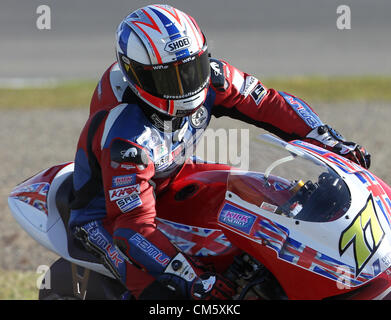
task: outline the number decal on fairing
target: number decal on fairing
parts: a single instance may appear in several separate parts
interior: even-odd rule
[[[339,242],[339,249],[341,257],[349,247],[353,245],[354,254],[356,265],[356,276],[358,276],[380,245],[383,239],[385,234],[379,221],[373,202],[372,196],[370,196],[364,208],[355,218],[348,228],[346,228],[342,233]]]

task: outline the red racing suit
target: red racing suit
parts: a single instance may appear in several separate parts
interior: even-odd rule
[[[221,60],[211,59],[211,79],[206,100],[201,108],[188,117],[171,119],[170,121],[140,100],[129,88],[116,63],[110,66],[103,75],[96,88],[91,102],[89,118],[82,131],[78,144],[75,158],[74,183],[75,198],[72,204],[70,227],[78,232],[82,229],[85,241],[89,242],[89,246],[105,256],[106,265],[126,286],[135,297],[139,297],[145,288],[160,277],[178,251],[162,233],[156,229],[155,218],[155,196],[164,189],[178,172],[185,167],[190,171],[207,169],[212,167],[226,169],[224,165],[197,164],[189,160],[188,150],[196,145],[212,116],[218,117],[225,116],[241,120],[267,130],[286,140],[305,137],[310,131],[323,124],[315,113],[303,100],[292,95],[267,88],[255,77],[241,71]]]

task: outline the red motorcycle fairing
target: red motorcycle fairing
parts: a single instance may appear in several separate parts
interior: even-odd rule
[[[158,196],[156,203],[157,216],[157,226],[170,240],[175,245],[179,248],[186,254],[190,256],[196,257],[204,263],[213,265],[217,272],[224,272],[232,262],[235,256],[243,252],[232,244],[228,239],[217,222],[217,215],[224,201],[226,189],[227,178],[231,167],[211,164],[206,171],[197,171],[191,172],[192,169],[188,167],[181,171],[178,175],[162,194]]]
[[[389,269],[379,274],[375,277],[363,273],[355,277],[348,268],[344,269],[345,264],[313,249],[307,244],[301,243],[290,237],[289,230],[283,226],[261,215],[257,215],[234,202],[226,200],[218,216],[219,223],[228,239],[239,248],[245,248],[246,252],[264,265],[277,279],[289,299],[309,300],[330,299],[350,299],[367,300],[379,298],[384,299],[391,299],[391,293],[387,294],[390,286],[390,273]],[[242,176],[238,175],[230,178],[228,187],[229,191],[249,203],[260,207],[264,201],[270,201],[262,190],[263,182],[247,175]],[[227,212],[230,212],[230,220],[226,218]],[[235,225],[231,223],[232,218],[236,219]],[[342,282],[337,282],[339,276]],[[227,193],[230,199],[231,193]]]

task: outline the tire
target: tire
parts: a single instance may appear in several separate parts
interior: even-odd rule
[[[72,263],[62,258],[60,258],[52,264],[48,272],[50,271],[50,275],[45,275],[44,279],[50,276],[50,282],[46,283],[43,281],[38,298],[40,300],[79,300],[83,299],[90,300],[109,300],[124,299],[123,297],[128,296],[127,291],[119,281],[107,277],[91,270],[86,270],[89,272],[88,281],[86,284],[86,291],[84,296],[74,293],[73,284],[73,280]],[[77,270],[79,274],[86,271],[84,267],[77,266]]]

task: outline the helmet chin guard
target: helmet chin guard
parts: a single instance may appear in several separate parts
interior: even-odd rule
[[[152,107],[158,111],[164,114],[171,116],[180,117],[184,117],[189,115],[196,111],[205,101],[207,94],[207,87],[192,97],[178,100],[163,99],[154,96],[145,91],[140,88],[133,88],[133,86],[130,86],[133,91],[145,102]]]
[[[160,112],[169,116],[182,117],[189,115],[199,108],[205,102],[210,79],[210,66],[206,40],[194,19],[186,14],[168,5],[150,5],[137,10],[128,15],[120,24],[117,29],[117,42],[116,51],[118,64],[133,91],[146,103]]]

